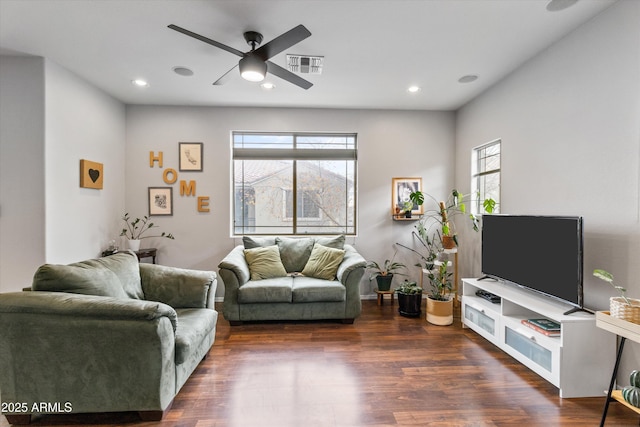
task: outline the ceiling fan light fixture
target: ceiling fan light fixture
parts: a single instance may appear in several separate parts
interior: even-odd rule
[[[568,8],[572,6],[578,2],[578,0],[550,0],[546,7],[546,10],[551,12],[560,11]]]
[[[266,74],[267,68],[266,62],[256,56],[252,54],[248,54],[240,60],[239,65],[240,73],[242,77],[246,80],[254,82],[259,82],[264,80]]]

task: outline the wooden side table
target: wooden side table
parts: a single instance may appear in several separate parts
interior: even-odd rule
[[[137,251],[135,251],[136,256],[137,256],[139,261],[143,259],[143,258],[147,258],[151,257],[153,262],[151,263],[156,264],[157,249],[155,248],[144,248],[146,249],[141,249]]]
[[[640,414],[640,409],[629,404],[623,398],[620,390],[614,390],[620,361],[626,339],[640,343],[640,325],[612,317],[609,312],[599,310],[596,314],[596,326],[600,328],[616,334],[620,339],[616,357],[616,361],[614,366],[601,421],[600,426],[604,427],[610,401],[618,401],[637,413]]]
[[[385,291],[381,291],[377,289],[375,289],[375,291],[377,295],[377,305],[379,306],[384,305],[384,295],[390,295],[391,306],[392,305],[394,304],[394,295],[395,291],[391,290]]]

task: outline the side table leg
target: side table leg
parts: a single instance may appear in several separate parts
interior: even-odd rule
[[[620,361],[626,339],[625,337],[619,337],[621,338],[617,353],[616,360],[613,371],[612,376],[609,387],[601,421],[600,427],[604,427],[609,405],[611,401],[611,397],[614,385],[616,381],[617,374]]]

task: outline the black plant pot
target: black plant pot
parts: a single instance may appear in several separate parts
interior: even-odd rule
[[[422,294],[404,294],[398,293],[397,295],[399,307],[399,312],[402,316],[411,317],[416,317],[420,316],[421,312]]]
[[[389,274],[385,276],[380,275],[376,276],[376,279],[379,291],[389,291],[390,289],[393,278],[393,274]]]

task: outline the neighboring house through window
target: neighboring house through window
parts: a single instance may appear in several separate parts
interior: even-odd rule
[[[234,178],[233,235],[256,234],[356,234],[356,171],[357,151],[355,134],[277,133],[233,132],[233,174]]]
[[[474,149],[472,155],[472,184],[471,188],[478,197],[474,198],[477,202],[472,204],[473,212],[479,214],[484,213],[483,203],[485,199],[492,198],[496,203],[494,213],[500,213],[500,179],[501,157],[501,140],[496,140]]]

